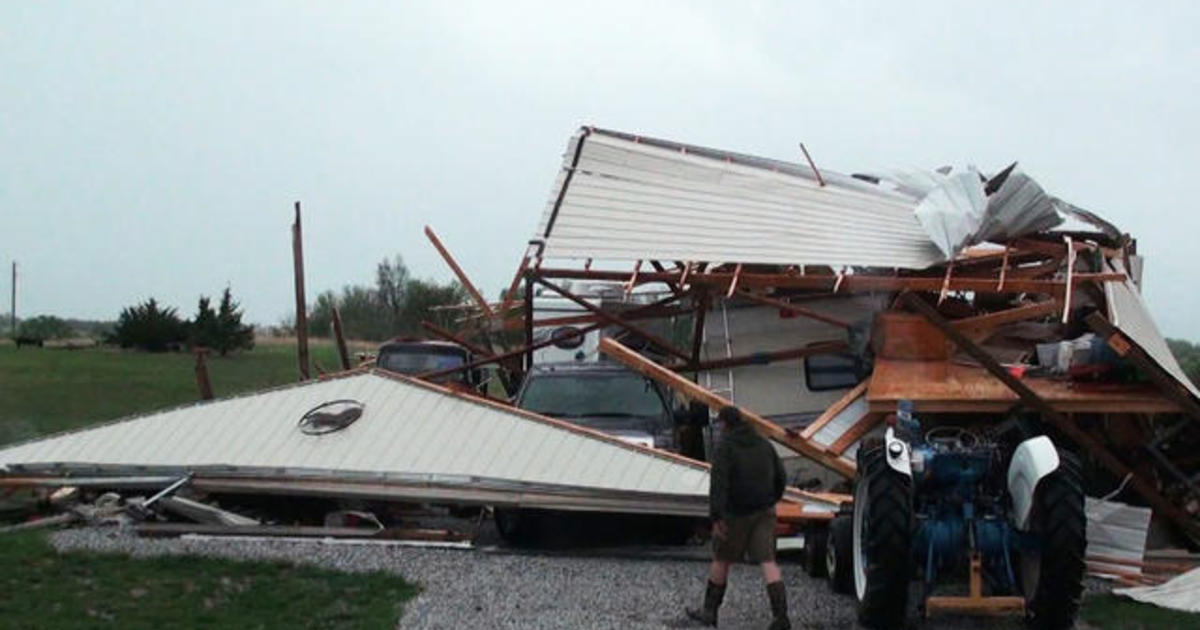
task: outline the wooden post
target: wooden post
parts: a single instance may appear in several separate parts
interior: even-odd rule
[[[10,328],[11,330],[11,337],[15,340],[17,333],[16,306],[17,286],[17,262],[13,260],[12,267],[11,296]]]
[[[936,326],[952,341],[978,362],[994,376],[1015,392],[1026,406],[1039,412],[1052,425],[1087,450],[1108,469],[1119,477],[1129,476],[1131,486],[1156,510],[1180,524],[1187,532],[1195,532],[1195,525],[1187,514],[1160,494],[1154,486],[1125,464],[1095,438],[1079,427],[1069,418],[1056,411],[1035,392],[1008,371],[985,350],[973,342],[944,318],[931,306],[914,294],[905,292],[899,298],[910,309],[919,313]]]
[[[524,354],[524,369],[527,373],[533,366],[533,339],[534,301],[533,288],[534,284],[533,275],[534,271],[527,269],[525,272],[524,293],[523,297],[524,303],[524,321],[525,347],[530,349]]]
[[[299,369],[301,380],[306,380],[310,379],[306,299],[305,294],[300,201],[296,201],[294,206],[295,210],[295,221],[292,227],[296,310],[295,318]]]
[[[334,307],[332,310],[332,326],[341,364],[342,370],[349,370],[351,366],[348,352],[344,336],[342,322],[340,316],[339,308]]]
[[[214,396],[207,366],[206,358],[210,351],[205,348],[195,348],[194,351],[196,359],[195,370],[195,377],[201,400],[212,400]]]
[[[705,329],[707,312],[710,305],[709,291],[705,286],[697,291],[695,311],[690,363],[693,370],[693,382],[699,383],[699,369]]]

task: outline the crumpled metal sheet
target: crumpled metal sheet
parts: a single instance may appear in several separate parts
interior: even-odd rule
[[[1063,223],[1061,206],[1070,206],[1047,194],[1035,180],[1019,171],[1010,173],[997,190],[989,197],[985,192],[986,181],[976,169],[970,167],[947,174],[932,172],[924,179],[909,174],[896,182],[905,189],[920,192],[919,182],[936,182],[935,186],[927,187],[915,211],[918,220],[930,238],[946,258],[950,259],[969,246],[988,241],[1003,241],[1051,229]]]

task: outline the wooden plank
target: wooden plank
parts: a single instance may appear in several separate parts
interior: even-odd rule
[[[515,302],[518,288],[530,263],[530,257],[527,255],[522,257],[522,259],[517,271],[506,292],[503,300],[497,312],[502,317],[507,319],[509,311]]]
[[[907,307],[923,315],[942,330],[950,339],[1017,394],[1027,406],[1040,412],[1045,419],[1073,440],[1081,447],[1086,449],[1109,470],[1121,478],[1129,476],[1129,484],[1136,491],[1155,509],[1175,521],[1187,531],[1196,534],[1198,529],[1188,514],[1160,494],[1155,487],[1114,455],[1095,438],[1080,428],[1068,418],[1055,410],[1035,392],[1010,373],[984,350],[960,332],[939,314],[934,308],[912,293],[904,293],[899,297]]]
[[[1106,340],[1113,349],[1126,359],[1132,362],[1151,379],[1162,393],[1180,406],[1191,419],[1200,421],[1200,406],[1186,389],[1185,389],[1147,354],[1143,349],[1133,343],[1104,317],[1099,313],[1092,313],[1085,318],[1085,323],[1102,338]]]
[[[1045,301],[1021,306],[1005,310],[978,316],[956,320],[952,322],[955,327],[969,335],[976,337],[989,332],[995,328],[1002,325],[1057,314],[1061,311],[1057,300],[1051,299]]]
[[[495,316],[488,301],[484,298],[434,232],[428,224],[424,229],[425,234],[468,292],[484,314],[489,318]]]
[[[844,433],[840,436],[828,447],[828,451],[840,457],[851,446],[884,421],[885,414],[874,412],[869,412],[857,421]]]
[[[850,323],[832,316],[825,315],[812,310],[777,299],[743,290],[738,290],[736,295],[767,306],[771,306],[787,312],[791,314],[808,318],[842,328],[847,329],[851,327]]]
[[[674,372],[653,362],[609,337],[600,341],[600,351],[637,372],[666,386],[687,399],[701,402],[714,410],[727,406],[737,406],[732,402],[694,383]],[[762,435],[777,442],[847,478],[852,478],[855,470],[854,465],[826,452],[823,448],[793,432],[789,433],[785,429],[745,408],[739,407],[744,419],[752,424]]]
[[[860,383],[849,391],[841,398],[835,402],[801,432],[800,436],[805,439],[810,439],[831,422],[847,407],[857,399],[865,394],[871,379],[867,379]]]

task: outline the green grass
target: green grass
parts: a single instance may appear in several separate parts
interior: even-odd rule
[[[79,350],[20,348],[7,344],[0,346],[0,445],[133,414],[197,401],[198,396],[194,373],[195,359],[190,353],[151,354],[103,348]],[[294,344],[260,344],[254,351],[224,357],[210,356],[208,364],[214,392],[217,397],[295,382],[299,376]],[[310,350],[312,358],[326,370],[333,371],[338,365],[335,348],[329,343],[315,343]]]
[[[1143,630],[1200,628],[1200,615],[1165,609],[1113,595],[1100,595],[1086,598],[1081,609],[1080,618],[1090,626],[1104,630]]]
[[[416,594],[416,589],[395,576],[382,573],[350,574],[286,564],[169,556],[134,560],[125,555],[82,552],[56,553],[39,534],[27,533],[0,536],[0,553],[5,569],[0,574],[0,627],[15,628],[395,628],[405,602]]]

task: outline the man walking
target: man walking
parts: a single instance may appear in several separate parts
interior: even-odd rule
[[[746,559],[761,566],[774,619],[768,630],[789,630],[791,626],[787,611],[786,592],[779,567],[775,561],[775,505],[783,495],[786,481],[783,467],[773,447],[749,425],[745,424],[737,407],[725,406],[718,413],[724,435],[716,451],[710,477],[710,515],[713,522],[713,558],[702,608],[686,610],[688,617],[705,625],[716,626],[718,610],[723,600],[731,564]]]

